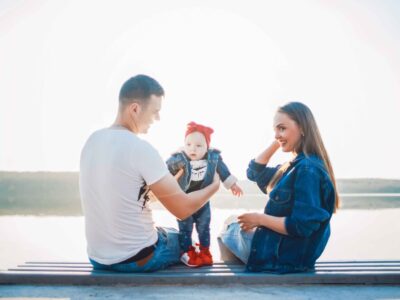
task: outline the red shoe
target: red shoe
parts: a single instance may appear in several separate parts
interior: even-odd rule
[[[205,247],[201,245],[200,246],[200,252],[198,255],[199,258],[201,259],[203,267],[204,266],[209,266],[213,265],[213,259],[211,254],[209,250],[209,247]]]
[[[190,267],[199,267],[203,265],[201,260],[194,247],[192,246],[190,246],[188,251],[183,253],[181,256],[180,260],[186,265]]]

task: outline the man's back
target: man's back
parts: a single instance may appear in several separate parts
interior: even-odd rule
[[[90,136],[81,153],[80,176],[80,190],[83,209],[85,217],[86,235],[88,246],[88,254],[91,259],[104,264],[114,264],[125,260],[133,256],[143,248],[153,244],[157,241],[157,233],[154,227],[151,210],[147,207],[143,193],[145,185],[153,184],[167,174],[168,171],[159,154],[150,144],[142,140],[131,132],[120,127],[113,127],[97,131]]]

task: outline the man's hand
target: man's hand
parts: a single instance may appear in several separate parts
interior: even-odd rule
[[[220,183],[220,177],[218,173],[216,171],[213,178],[213,181],[211,185],[215,186],[215,188],[216,190],[214,191],[218,191]]]
[[[174,178],[178,181],[180,177],[184,174],[184,169],[183,168],[179,170],[174,176]]]
[[[168,173],[158,181],[150,185],[150,189],[168,211],[169,211],[177,218],[181,220],[185,219],[190,216],[201,208],[219,188],[219,176],[215,177],[213,183],[203,189],[186,194],[180,187],[175,178],[169,173]]]

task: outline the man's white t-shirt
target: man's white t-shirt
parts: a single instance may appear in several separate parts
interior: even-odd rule
[[[80,168],[80,193],[84,213],[88,256],[99,263],[108,265],[121,262],[135,255],[142,249],[153,244],[157,241],[157,235],[152,216],[152,211],[148,206],[145,186],[155,183],[168,173],[168,169],[156,149],[133,133],[120,127],[112,127],[96,131],[88,139],[81,153]]]

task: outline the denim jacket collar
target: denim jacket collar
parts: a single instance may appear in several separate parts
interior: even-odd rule
[[[219,150],[214,148],[209,148],[203,159],[207,159],[207,169],[205,178],[203,182],[202,187],[209,185],[212,181],[216,170],[220,176],[223,182],[232,175],[229,170],[222,160]],[[179,169],[184,168],[184,174],[178,179],[178,183],[185,192],[189,188],[191,175],[190,158],[184,153],[183,148],[173,154],[167,161],[168,168],[174,175]]]
[[[290,160],[290,165],[293,166],[303,159],[305,156],[306,155],[302,152],[301,152],[297,154],[291,162]]]

